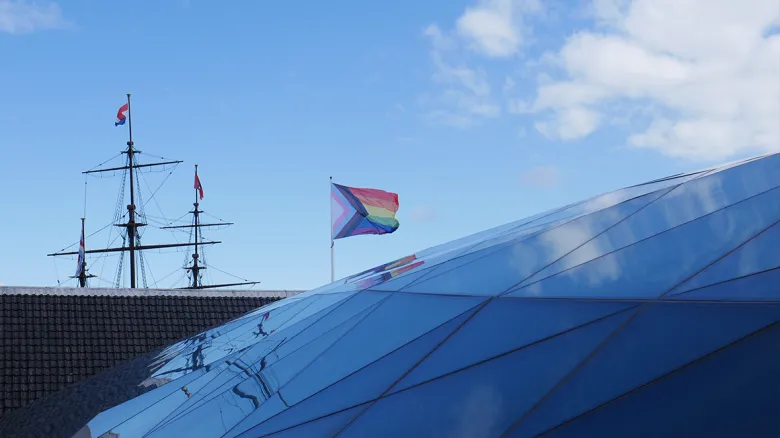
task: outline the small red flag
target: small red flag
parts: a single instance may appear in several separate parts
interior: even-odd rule
[[[197,169],[196,169],[195,173],[194,188],[199,191],[199,196],[201,200],[203,199],[204,195],[204,191],[198,176]]]

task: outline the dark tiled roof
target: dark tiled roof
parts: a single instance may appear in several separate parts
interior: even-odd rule
[[[22,407],[107,369],[191,335],[239,316],[277,299],[257,296],[231,297],[207,295],[193,296],[168,296],[162,295],[126,296],[46,295],[0,294],[0,416]]]

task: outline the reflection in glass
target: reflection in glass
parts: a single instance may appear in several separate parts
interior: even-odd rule
[[[662,197],[608,231],[569,254],[565,257],[524,281],[523,285],[532,283],[580,265],[610,252],[618,250],[653,236],[659,236],[667,230],[686,224],[727,207],[780,186],[780,156],[775,155],[764,160],[750,162],[742,166],[715,173],[709,173],[680,186],[675,187]]]
[[[571,297],[597,297],[602,298],[619,297],[642,298],[658,297],[666,293],[686,279],[700,271],[777,221],[780,216],[780,202],[776,202],[780,193],[780,189],[774,189],[665,232],[651,239],[647,239],[545,279],[519,288],[506,295],[514,296]]]

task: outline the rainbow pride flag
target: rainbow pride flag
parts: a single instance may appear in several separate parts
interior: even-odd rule
[[[394,217],[399,207],[398,194],[375,189],[357,188],[348,187],[332,183],[331,187],[332,227],[332,239],[338,239],[352,236],[372,234],[377,235],[393,233],[399,226],[399,221]]]

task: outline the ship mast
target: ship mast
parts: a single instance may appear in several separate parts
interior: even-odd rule
[[[140,223],[136,223],[135,218],[134,174],[133,164],[135,163],[134,158],[135,151],[133,147],[134,145],[132,138],[132,123],[130,101],[131,96],[129,92],[127,95],[128,115],[128,123],[129,139],[127,143],[128,148],[125,152],[128,158],[128,163],[130,187],[130,203],[127,207],[129,215],[127,224],[119,224],[116,226],[125,226],[129,242],[129,252],[130,270],[131,288],[135,288],[136,277],[135,264],[135,238],[138,228],[147,224]]]
[[[130,288],[136,288],[137,279],[136,268],[136,259],[142,250],[160,249],[191,246],[195,244],[189,243],[147,245],[140,245],[140,236],[137,229],[148,224],[136,221],[136,215],[134,171],[143,168],[183,163],[181,160],[142,164],[136,164],[135,155],[142,152],[134,148],[134,143],[132,137],[132,123],[130,107],[131,94],[127,93],[127,113],[129,136],[126,150],[120,152],[127,155],[127,165],[120,167],[85,171],[84,174],[125,170],[129,171],[130,191],[130,202],[127,206],[128,214],[128,222],[114,225],[125,229],[129,242],[128,246],[88,250],[84,254],[128,251],[130,262]],[[75,252],[63,252],[48,254],[48,256],[62,256],[79,254]],[[199,242],[198,245],[206,245],[215,244],[221,242]]]
[[[78,279],[79,283],[79,287],[86,288],[87,284],[87,279],[95,277],[95,275],[89,274],[87,272],[87,268],[86,257],[80,258],[79,262],[80,264],[78,271],[78,275],[69,277],[71,278]],[[81,217],[81,235],[80,246],[85,249],[85,218]]]
[[[192,274],[191,284],[181,289],[200,289],[259,284],[260,282],[247,281],[234,283],[230,283],[207,285],[203,285],[200,272],[208,268],[200,259],[199,246],[205,243],[201,241],[202,236],[201,227],[207,227],[228,226],[234,224],[231,222],[208,223],[204,224],[200,222],[200,213],[205,212],[199,209],[199,197],[202,189],[198,175],[198,165],[195,163],[195,195],[194,210],[189,212],[193,214],[193,222],[189,225],[182,225],[161,227],[161,229],[181,229],[192,228],[194,232],[194,251],[192,255],[192,266],[185,267],[184,269]]]
[[[201,269],[205,269],[205,267],[200,267],[198,263],[199,261],[198,245],[199,231],[199,213],[200,213],[198,200],[199,188],[195,187],[195,198],[193,214],[194,216],[194,252],[192,256],[193,260],[193,265],[191,269],[193,280],[192,287],[197,289],[199,285],[199,274]],[[197,179],[197,171],[198,165],[195,163],[195,174]]]

